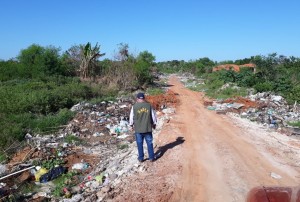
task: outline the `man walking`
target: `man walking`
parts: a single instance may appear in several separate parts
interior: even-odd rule
[[[144,152],[143,145],[144,139],[146,140],[149,160],[152,162],[155,160],[154,154],[153,143],[153,139],[152,128],[155,129],[157,121],[156,116],[156,114],[150,103],[146,102],[144,93],[138,93],[136,102],[132,107],[130,112],[130,116],[129,123],[131,127],[134,127],[137,146],[138,148],[138,158],[139,162],[143,162],[144,160]]]

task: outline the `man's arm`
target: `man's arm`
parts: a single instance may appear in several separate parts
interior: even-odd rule
[[[156,127],[157,121],[156,113],[155,110],[151,107],[151,112],[152,122],[152,126],[155,130]]]
[[[132,128],[134,123],[133,119],[134,113],[133,112],[133,108],[132,106],[130,113],[129,120],[129,124]]]

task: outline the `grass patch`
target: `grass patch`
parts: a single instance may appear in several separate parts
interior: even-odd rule
[[[39,186],[34,183],[29,182],[25,182],[20,189],[20,192],[23,194],[29,193],[36,192],[40,189],[40,186]]]
[[[73,179],[74,175],[75,176],[79,174],[75,171],[71,171],[67,173],[62,175],[57,178],[53,180],[55,187],[52,192],[53,195],[57,197],[63,196],[63,188],[68,187],[66,188],[70,187],[75,186],[78,182],[74,180]]]
[[[165,93],[163,89],[159,88],[148,88],[146,92],[146,94],[151,95],[155,95],[164,94]]]
[[[116,146],[118,147],[117,148],[121,150],[126,149],[129,147],[128,144],[120,144]]]
[[[81,140],[79,137],[72,135],[67,135],[64,139],[64,141],[68,143],[69,144],[76,144],[77,146],[77,144],[82,142],[82,138]]]
[[[5,154],[4,153],[0,153],[0,163],[5,162],[7,158]]]
[[[246,96],[247,94],[247,89],[245,88],[235,88],[229,87],[224,89],[216,91],[217,90],[208,90],[206,94],[207,94],[207,96],[218,99],[225,99],[234,97],[239,96]]]

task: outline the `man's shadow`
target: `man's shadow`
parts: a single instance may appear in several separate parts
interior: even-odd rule
[[[155,158],[156,160],[163,156],[165,152],[169,149],[171,149],[176,146],[181,144],[185,142],[183,141],[185,141],[183,137],[177,137],[175,141],[167,144],[163,146],[160,146],[156,152],[155,153]]]

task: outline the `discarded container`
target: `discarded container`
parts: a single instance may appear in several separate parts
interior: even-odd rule
[[[279,179],[283,178],[279,175],[273,172],[270,173],[272,174],[270,174],[272,178]]]
[[[66,168],[62,166],[60,166],[52,168],[49,172],[39,177],[41,178],[39,179],[41,183],[44,183],[52,180],[65,173],[67,170]]]
[[[35,179],[38,183],[40,181],[40,177],[48,172],[48,170],[44,168],[41,168],[37,167],[37,172],[34,174],[35,178]]]

